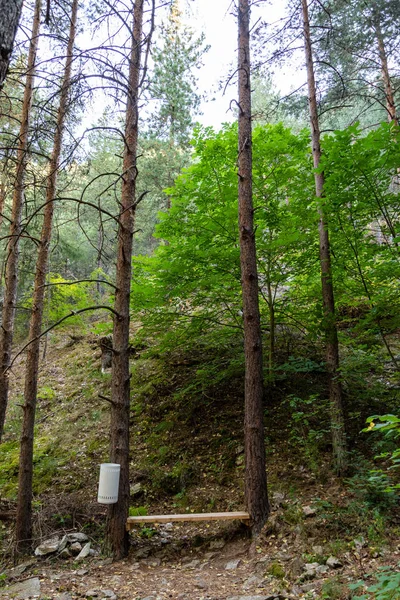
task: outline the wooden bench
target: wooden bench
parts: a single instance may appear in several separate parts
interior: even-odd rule
[[[157,515],[135,516],[128,517],[126,527],[129,532],[136,524],[150,523],[159,523],[204,521],[227,520],[240,520],[249,526],[250,521],[250,515],[246,512],[238,511],[240,512],[203,513],[172,514],[170,515]]]

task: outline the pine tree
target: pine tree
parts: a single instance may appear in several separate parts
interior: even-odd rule
[[[245,496],[246,506],[250,516],[253,533],[258,533],[262,528],[269,514],[269,507],[267,489],[263,413],[263,400],[264,396],[263,383],[262,341],[260,320],[258,279],[254,224],[254,216],[252,186],[252,124],[250,70],[250,36],[249,32],[250,10],[249,0],[240,0],[238,7],[238,77],[239,89],[238,178],[239,231],[244,338],[245,362],[245,419],[244,428],[245,450]]]
[[[40,338],[44,308],[45,286],[49,257],[53,223],[54,203],[56,195],[57,180],[62,146],[62,141],[67,111],[68,95],[70,90],[73,50],[75,40],[78,4],[78,0],[72,0],[70,27],[64,76],[61,90],[54,142],[49,168],[49,174],[46,184],[46,200],[42,230],[36,266],[32,311],[30,323],[29,339],[30,345],[28,350],[25,373],[25,383],[24,396],[25,400],[20,456],[18,498],[16,526],[16,540],[19,550],[25,546],[29,546],[32,532],[32,493],[34,429],[37,395],[40,343]]]
[[[204,43],[205,36],[195,37],[193,31],[182,22],[182,13],[179,7],[179,0],[172,0],[167,22],[161,24],[159,42],[153,51],[154,71],[149,88],[150,98],[156,101],[156,107],[150,120],[150,132],[156,137],[167,140],[172,144],[187,144],[193,124],[193,117],[198,112],[201,98],[196,90],[197,84],[197,79],[194,71],[201,66],[201,58],[208,48]]]
[[[0,0],[0,14],[2,18],[0,29],[0,90],[2,86],[7,73],[15,38],[22,9],[23,0]]]
[[[8,398],[9,381],[8,380],[14,331],[14,322],[17,292],[18,274],[19,250],[21,231],[21,221],[24,199],[24,191],[25,173],[28,154],[28,145],[32,103],[40,25],[41,0],[36,0],[34,17],[28,59],[26,81],[23,102],[17,157],[11,220],[6,255],[4,303],[2,313],[2,324],[0,332],[0,442],[2,437]]]

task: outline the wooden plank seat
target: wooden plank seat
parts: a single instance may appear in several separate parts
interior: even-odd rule
[[[129,532],[136,524],[150,523],[157,523],[205,521],[226,520],[240,520],[249,525],[250,517],[247,512],[239,511],[237,512],[205,513],[169,514],[171,515],[157,515],[135,516],[128,517],[126,527]]]

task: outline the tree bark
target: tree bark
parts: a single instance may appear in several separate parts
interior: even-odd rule
[[[375,6],[373,9],[373,20],[380,60],[382,77],[386,100],[386,104],[388,115],[388,121],[393,122],[397,125],[399,124],[396,112],[396,107],[394,97],[394,92],[390,75],[389,70],[387,56],[383,37],[380,23],[379,12]]]
[[[315,78],[307,0],[302,0],[305,52],[307,72],[313,161],[315,170],[315,184],[316,196],[318,200],[319,226],[319,256],[321,272],[323,311],[324,317],[323,324],[326,340],[326,362],[328,373],[331,417],[332,439],[335,468],[338,475],[343,475],[347,469],[347,448],[344,421],[342,393],[342,389],[339,377],[339,347],[335,315],[334,291],[333,286],[331,264],[331,257],[328,228],[324,212],[323,200],[324,190],[324,174],[316,171],[319,166],[321,157],[320,134],[318,111],[317,107]]]
[[[125,143],[123,163],[123,178],[120,209],[118,237],[118,249],[115,302],[114,308],[117,314],[114,318],[111,396],[110,461],[121,466],[118,503],[109,506],[107,524],[107,545],[116,560],[128,555],[129,542],[126,524],[129,508],[129,432],[130,398],[129,347],[130,302],[132,250],[135,208],[137,167],[138,123],[138,98],[140,78],[141,46],[144,0],[136,0],[134,5],[132,45],[129,74],[129,88],[127,102],[125,130]]]
[[[249,0],[239,0],[238,13],[238,62],[239,98],[238,175],[239,225],[241,275],[244,328],[245,371],[245,417],[244,426],[245,448],[245,500],[247,509],[250,515],[253,534],[257,534],[263,526],[269,513],[267,486],[263,414],[263,372],[261,330],[260,321],[255,237],[253,221],[252,182],[252,134],[251,109],[249,20],[250,12]]]
[[[2,87],[6,77],[12,52],[23,4],[23,0],[0,0],[0,14],[2,18],[2,21],[0,29],[0,90]]]
[[[14,328],[14,323],[18,278],[19,242],[21,231],[21,218],[24,199],[24,191],[25,175],[28,152],[28,140],[35,73],[36,57],[39,39],[41,0],[36,0],[32,34],[29,50],[26,83],[24,92],[17,158],[17,166],[14,187],[11,222],[6,253],[5,286],[0,335],[0,442],[2,437],[8,399],[9,379],[8,367],[10,366]]]
[[[29,547],[32,535],[32,493],[34,429],[37,398],[38,374],[40,355],[40,335],[42,326],[46,279],[53,222],[54,205],[65,121],[67,110],[68,96],[71,80],[71,74],[76,28],[78,0],[72,0],[71,18],[66,60],[58,110],[55,134],[46,187],[46,202],[36,267],[32,309],[29,334],[29,345],[25,370],[24,409],[20,449],[18,497],[16,527],[16,540],[18,552]]]

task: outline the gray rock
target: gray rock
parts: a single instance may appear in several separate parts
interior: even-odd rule
[[[343,565],[341,561],[337,558],[333,556],[331,556],[327,559],[326,564],[326,565],[332,569],[337,569],[342,567]]]
[[[254,569],[255,573],[260,575],[264,575],[268,566],[270,562],[270,558],[266,556],[256,562]]]
[[[100,597],[101,595],[103,599],[116,600],[117,600],[117,596],[115,594],[113,590],[101,590],[100,593]]]
[[[304,506],[302,510],[303,510],[303,515],[306,517],[312,517],[316,515],[316,509],[309,506]]]
[[[274,492],[272,495],[272,502],[273,506],[277,508],[283,505],[284,503],[285,498],[285,494],[284,494],[280,492]]]
[[[148,557],[150,553],[150,549],[148,548],[140,548],[135,554],[136,558],[139,559],[145,559]]]
[[[293,576],[297,577],[301,575],[304,569],[304,561],[300,558],[302,557],[296,557],[292,562],[290,566],[290,570]]]
[[[254,575],[250,577],[244,582],[243,587],[245,590],[249,589],[253,587],[258,587],[262,584],[263,580],[262,578],[255,575]]]
[[[61,594],[56,596],[54,600],[73,600],[73,597],[67,592],[65,592]]]
[[[78,542],[72,542],[69,548],[71,554],[76,555],[80,554],[80,553],[82,550],[82,545]]]
[[[215,541],[211,541],[209,545],[210,550],[219,550],[225,547],[225,541],[223,540],[213,540]]]
[[[190,563],[185,564],[185,568],[192,569],[198,568],[200,564],[201,561],[199,559],[195,559],[189,562]]]
[[[316,546],[312,546],[312,551],[315,555],[322,556],[324,553],[323,547],[319,545],[314,545]]]
[[[64,548],[59,554],[60,557],[64,559],[66,559],[71,557],[71,554],[68,548]]]
[[[197,578],[194,583],[195,587],[199,589],[207,589],[208,585],[207,584],[203,579],[199,578]]]
[[[319,566],[316,571],[318,575],[319,574],[327,574],[325,573],[329,572],[329,567],[325,565],[319,565]]]
[[[90,552],[90,549],[91,545],[89,541],[88,543],[86,543],[79,554],[76,559],[77,561],[82,560],[88,557]]]
[[[89,539],[87,535],[83,533],[77,532],[73,533],[71,533],[67,534],[67,536],[68,542],[72,543],[76,542],[85,543],[89,541]]]
[[[228,562],[225,567],[226,570],[236,570],[239,566],[241,564],[241,560],[239,559],[235,559]]]
[[[99,595],[99,591],[94,589],[90,589],[85,593],[85,597],[90,598],[97,598]]]
[[[35,577],[15,584],[4,589],[10,596],[16,600],[24,600],[29,598],[33,596],[40,596],[41,589],[40,588],[40,582],[39,578]]]
[[[135,483],[137,484],[133,484],[130,488],[130,495],[134,497],[143,493],[143,489],[141,483]]]
[[[303,593],[311,592],[317,589],[319,582],[316,581],[311,583],[305,584],[301,586],[301,589]]]
[[[321,565],[318,565],[320,564],[316,562],[314,563],[308,563],[304,565],[303,570],[304,571],[302,576],[301,579],[304,580],[314,579],[317,575],[318,569]]]
[[[88,572],[88,570],[86,569],[79,569],[81,570],[77,570],[76,573],[77,575],[82,576],[86,575]]]
[[[68,542],[68,538],[67,535],[64,535],[60,542],[57,550],[58,552],[62,552],[66,547]]]
[[[271,598],[275,598],[276,596],[255,595],[250,596],[244,595],[240,595],[242,596],[236,596],[228,597],[227,600],[270,600]]]
[[[46,540],[35,549],[35,556],[44,556],[53,553],[57,552],[58,549],[60,544],[60,540],[59,537],[55,537],[50,539]]]

